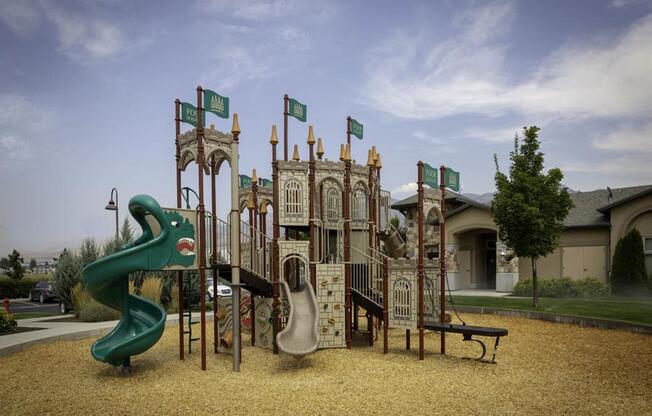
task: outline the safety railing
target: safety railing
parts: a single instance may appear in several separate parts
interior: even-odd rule
[[[272,240],[261,232],[245,222],[240,221],[240,266],[245,269],[267,280],[271,281],[272,247]],[[229,223],[220,219],[217,219],[216,251],[218,264],[231,264],[231,251],[230,240],[231,232]]]
[[[378,304],[382,306],[383,280],[383,259],[375,258],[351,246],[351,251],[355,258],[351,263],[351,282],[352,288],[364,295]]]

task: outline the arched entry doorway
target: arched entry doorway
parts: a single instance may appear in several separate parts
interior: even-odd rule
[[[282,264],[283,278],[288,284],[291,291],[300,291],[305,283],[306,279],[306,261],[301,255],[289,255],[284,258]]]

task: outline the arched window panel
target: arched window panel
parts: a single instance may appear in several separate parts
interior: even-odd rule
[[[298,216],[302,215],[303,209],[303,202],[302,193],[303,191],[301,183],[295,180],[291,180],[286,183],[285,190],[285,211],[286,215],[293,216]]]
[[[326,223],[333,225],[336,225],[342,217],[341,210],[341,191],[337,188],[333,187],[329,187],[326,191],[325,196],[325,214]]]
[[[398,320],[411,320],[410,295],[410,282],[406,279],[398,279],[394,284],[393,290],[394,300],[394,318]]]
[[[368,212],[367,197],[365,190],[362,186],[356,186],[356,188],[354,189],[351,201],[351,216],[354,226],[358,228],[366,227],[367,223]]]

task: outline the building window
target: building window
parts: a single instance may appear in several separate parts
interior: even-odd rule
[[[291,180],[287,182],[285,189],[285,196],[286,214],[291,215],[302,215],[302,186],[297,180]]]
[[[327,189],[326,198],[327,205],[326,210],[326,218],[327,222],[332,223],[337,223],[341,217],[340,200],[340,191],[336,188],[331,187]]]
[[[394,315],[395,319],[406,320],[411,320],[410,301],[410,282],[406,279],[398,279],[394,284]]]

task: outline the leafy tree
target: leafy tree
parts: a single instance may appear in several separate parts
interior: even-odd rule
[[[65,248],[58,259],[54,274],[54,287],[61,302],[68,306],[72,305],[72,293],[73,289],[78,283],[82,282],[82,270],[79,258],[75,254],[66,249]]]
[[[82,243],[80,247],[79,255],[79,259],[82,269],[99,258],[100,251],[94,239],[92,238],[86,238]]]
[[[538,307],[538,288],[536,262],[538,258],[551,254],[557,245],[559,237],[564,228],[563,222],[572,206],[572,202],[568,193],[561,183],[563,175],[560,169],[554,168],[543,174],[545,156],[540,150],[538,135],[539,128],[535,126],[524,127],[522,144],[519,144],[519,136],[515,136],[514,149],[510,154],[511,165],[509,171],[509,176],[501,172],[495,154],[496,171],[495,180],[497,191],[492,202],[492,213],[494,221],[497,225],[499,238],[511,248],[518,257],[531,258],[533,287],[533,306]]]
[[[33,272],[36,267],[37,269],[37,262],[33,257],[31,260],[30,258],[29,267],[30,271]]]
[[[3,271],[8,271],[10,267],[8,258],[5,257],[0,259],[0,269],[5,270]]]
[[[612,267],[610,278],[613,294],[639,294],[646,292],[647,280],[647,273],[645,263],[645,257],[642,237],[638,230],[634,228],[619,240],[614,251]]]
[[[11,254],[8,255],[5,262],[3,262],[3,268],[7,271],[7,275],[13,279],[17,280],[22,278],[24,274],[24,269],[22,265],[23,259],[18,251],[14,249]]]
[[[104,257],[112,254],[118,251],[120,247],[120,241],[115,238],[115,236],[110,239],[104,242],[102,246],[102,256]]]

